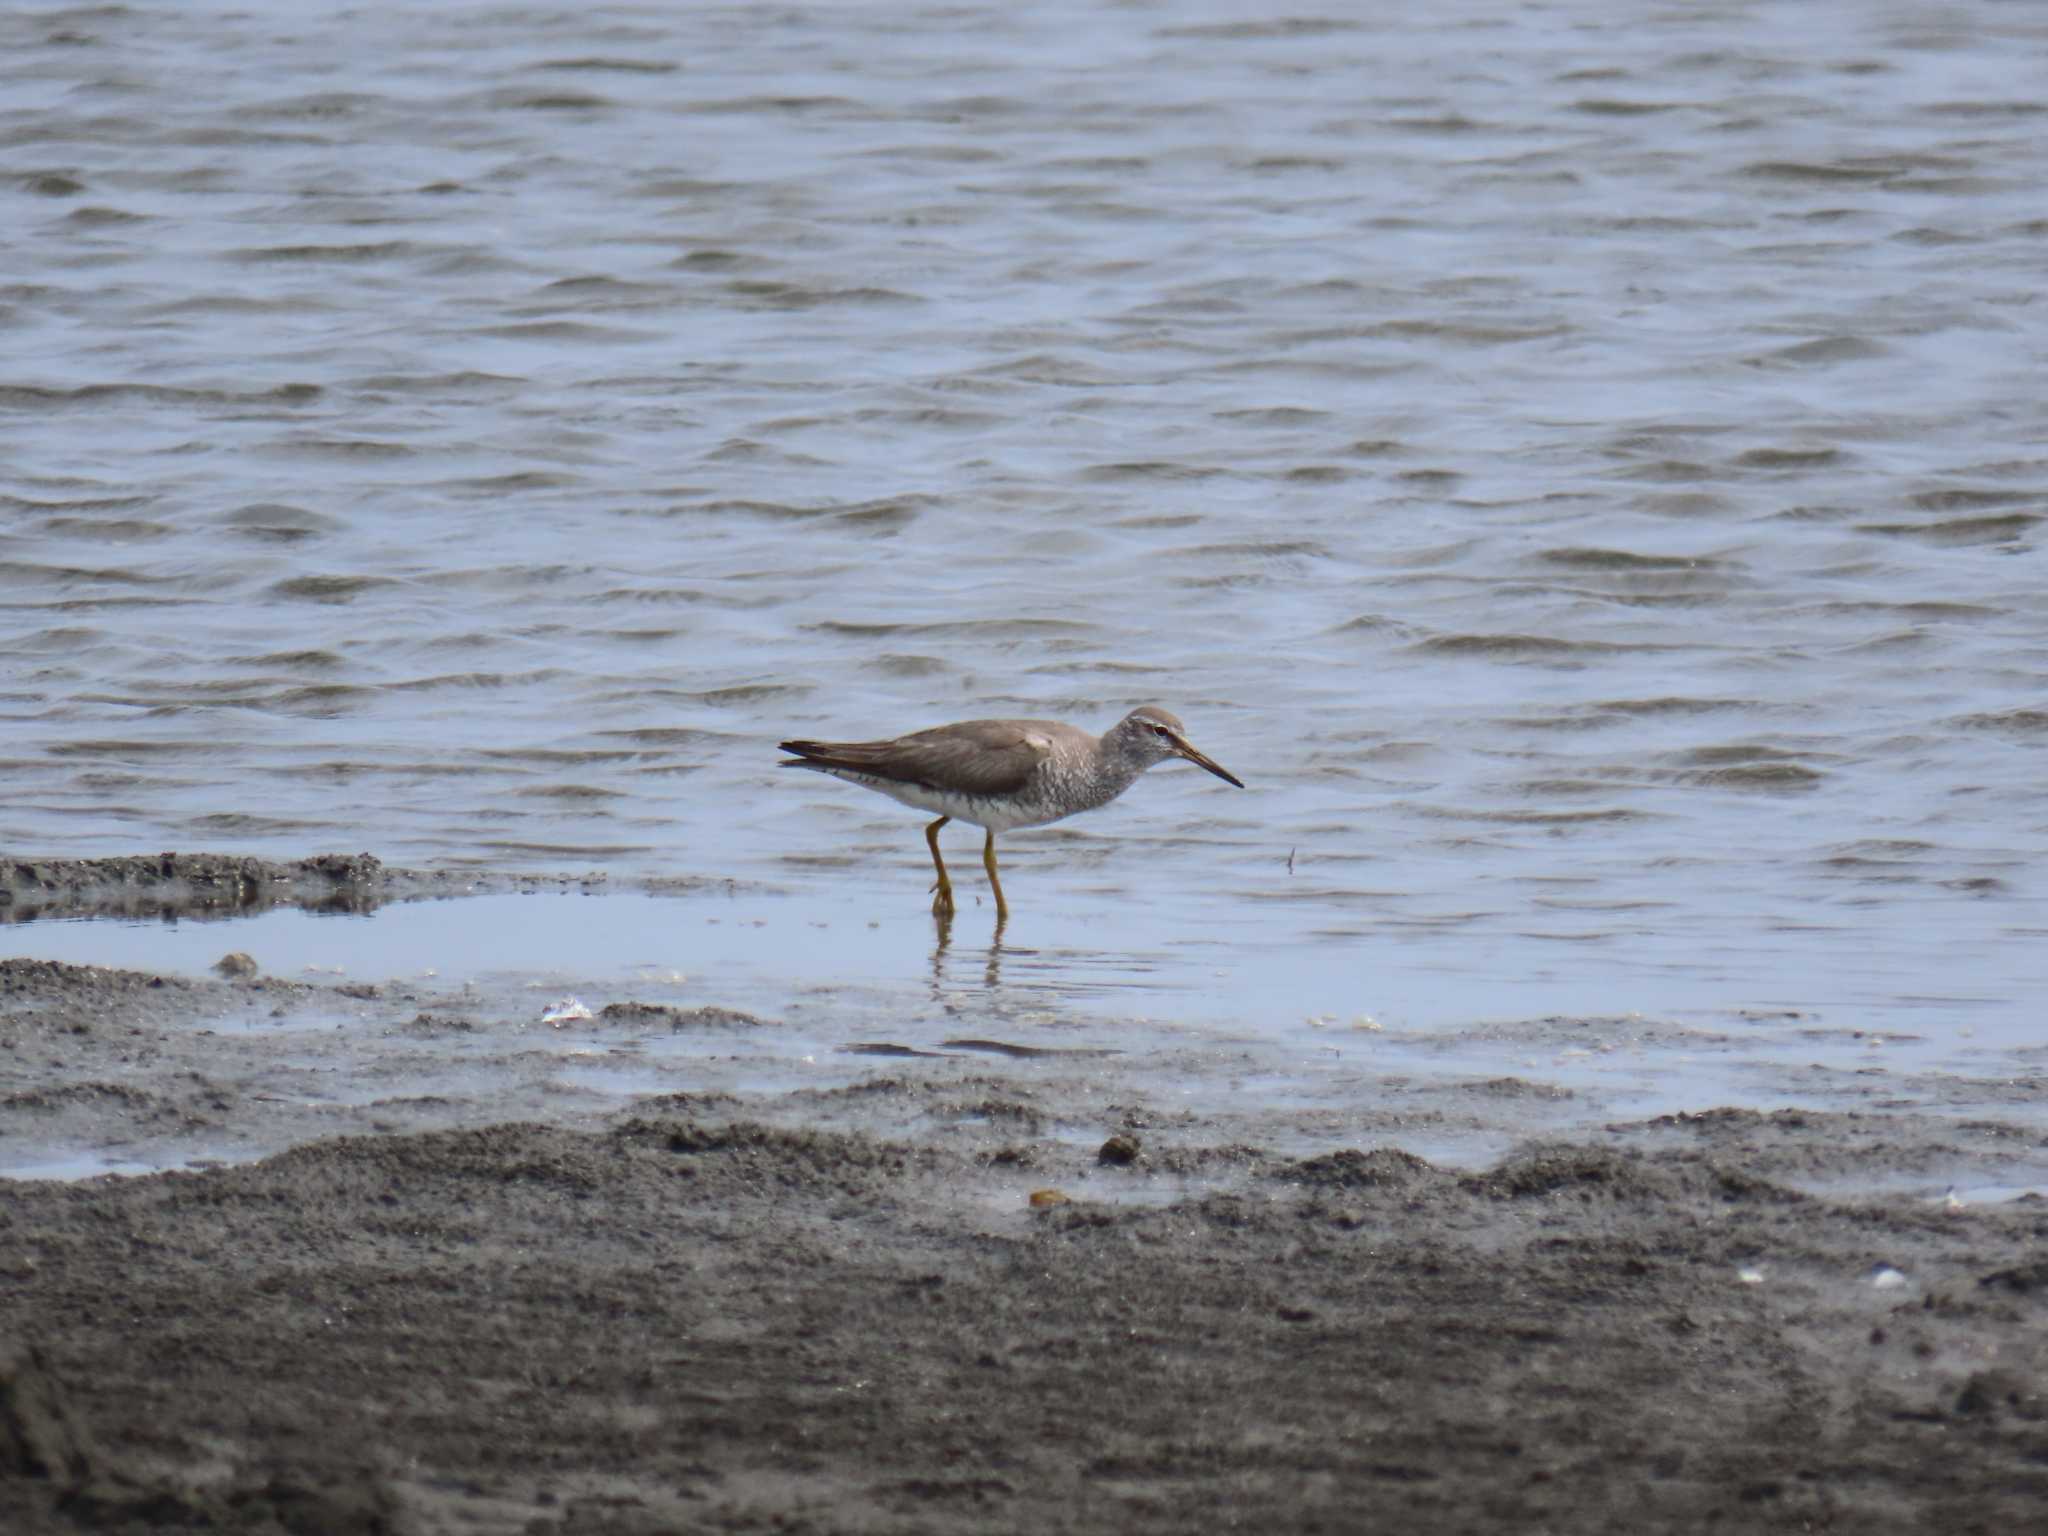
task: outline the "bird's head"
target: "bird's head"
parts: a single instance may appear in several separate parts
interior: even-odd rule
[[[1115,726],[1110,733],[1111,742],[1118,753],[1146,767],[1174,758],[1186,759],[1232,785],[1243,789],[1243,782],[1199,751],[1188,741],[1181,720],[1159,706],[1147,705],[1134,710]]]

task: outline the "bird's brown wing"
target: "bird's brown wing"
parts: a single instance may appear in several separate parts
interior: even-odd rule
[[[972,796],[997,796],[1018,793],[1051,753],[1055,727],[1048,722],[966,721],[884,741],[860,743],[831,743],[797,740],[781,742],[780,749],[796,755],[782,765],[846,770],[896,782],[912,783]]]

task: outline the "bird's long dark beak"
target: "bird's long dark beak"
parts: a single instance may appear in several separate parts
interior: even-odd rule
[[[1173,745],[1177,754],[1235,787],[1244,788],[1243,782],[1183,739],[1174,737]]]

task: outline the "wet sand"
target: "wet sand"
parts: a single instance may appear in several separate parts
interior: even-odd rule
[[[156,1148],[288,1146],[258,1161],[125,1178],[0,1182],[0,1503],[22,1533],[196,1526],[246,1532],[849,1530],[1178,1532],[1239,1524],[1291,1530],[2019,1530],[2048,1508],[2048,1206],[2036,1197],[1957,1207],[1913,1186],[1932,1168],[2037,1166],[2044,1138],[2022,1118],[1720,1110],[1529,1141],[1487,1168],[1436,1167],[1403,1149],[1401,1131],[1300,1156],[1304,1127],[1251,1108],[1224,1122],[1159,1101],[1098,1058],[877,1057],[859,1082],[828,1092],[672,1095],[599,1117],[509,1081],[499,1102],[439,1101],[396,1084],[343,1106],[273,1089],[263,1036],[222,1033],[223,1016],[350,1007],[372,1010],[401,1043],[473,1027],[388,989],[267,979],[199,980],[17,960],[0,963],[0,1134]],[[258,885],[311,903],[413,877],[343,864],[258,868]],[[614,1027],[746,1031],[746,1015],[667,1008]],[[42,899],[102,900],[90,869],[41,867]],[[1478,1092],[1512,1128],[1544,1087],[1504,1079]],[[207,889],[203,864],[172,865],[147,884]]]

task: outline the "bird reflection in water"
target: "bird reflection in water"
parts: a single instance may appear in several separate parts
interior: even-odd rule
[[[953,907],[933,910],[935,942],[932,958],[932,979],[935,998],[944,991],[947,965],[955,914]],[[991,991],[999,990],[1001,983],[1001,964],[1005,949],[1003,938],[1007,923],[1007,913],[999,910],[985,958],[982,986]]]

